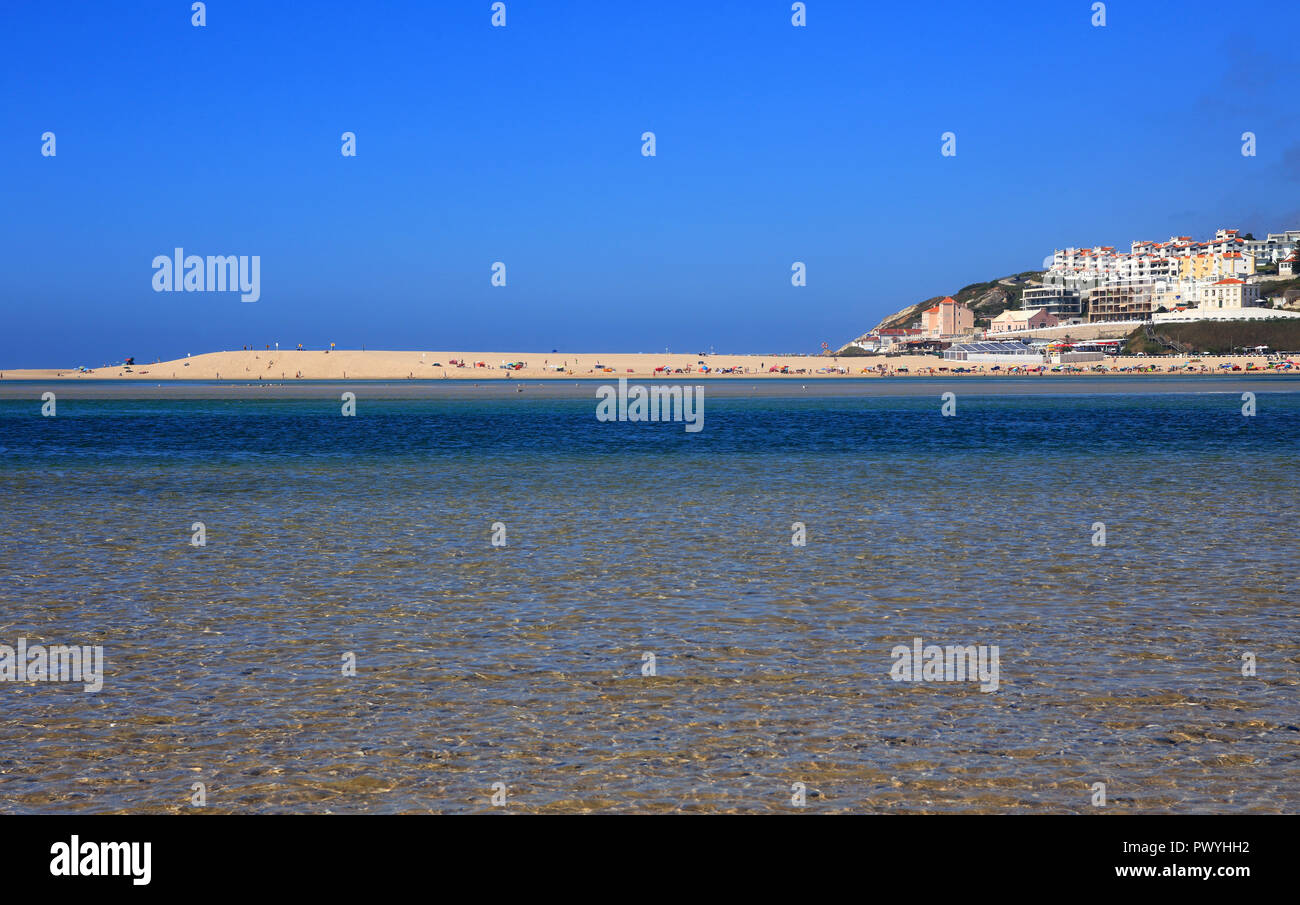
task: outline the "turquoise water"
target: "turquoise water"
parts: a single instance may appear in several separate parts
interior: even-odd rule
[[[490,811],[493,782],[505,782],[510,810],[791,811],[791,784],[806,783],[809,811],[1091,811],[1092,783],[1107,783],[1107,811],[1296,811],[1300,721],[1296,586],[1300,398],[1286,382],[1258,382],[1257,416],[1242,417],[1240,392],[1169,392],[1170,385],[1110,381],[1104,392],[1024,392],[1011,381],[959,385],[956,417],[942,418],[937,391],[917,382],[813,385],[706,390],[705,430],[688,435],[679,424],[597,423],[592,385],[477,397],[463,387],[426,398],[381,398],[383,389],[358,387],[357,418],[341,418],[337,398],[81,398],[60,391],[57,418],[41,418],[35,399],[0,399],[0,643],[103,644],[108,673],[98,695],[71,684],[0,682],[0,808],[9,811],[189,811],[192,782],[206,783],[209,809],[233,811]],[[987,694],[971,682],[892,682],[890,650],[919,636],[927,643],[999,646],[1000,688]],[[207,546],[191,546],[192,523],[205,523]],[[806,525],[807,546],[791,546],[794,521]],[[1242,676],[1242,653],[1255,655],[1257,675]],[[1093,545],[1094,522],[1106,523],[1106,546]],[[504,524],[506,546],[492,546],[493,523]],[[644,654],[654,653],[657,675],[642,675]],[[341,674],[350,651],[358,674]]]

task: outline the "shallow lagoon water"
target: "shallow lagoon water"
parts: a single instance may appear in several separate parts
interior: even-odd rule
[[[0,809],[11,812],[187,811],[193,782],[205,782],[211,811],[489,811],[493,782],[507,783],[509,808],[524,811],[790,811],[791,783],[807,783],[810,811],[1091,811],[1091,783],[1107,783],[1107,811],[1295,812],[1300,801],[1300,648],[1296,643],[1300,397],[1287,382],[1258,381],[1258,415],[1243,418],[1238,384],[1203,380],[1197,385],[1104,381],[1048,393],[1012,381],[959,384],[957,417],[939,416],[940,382],[880,381],[707,390],[706,428],[595,421],[593,385],[386,394],[358,389],[357,418],[340,417],[336,386],[295,399],[264,388],[222,398],[222,387],[168,398],[61,392],[57,418],[42,418],[33,400],[0,398],[0,642],[103,644],[108,666],[103,691],[86,695],[79,685],[0,683]],[[926,643],[998,645],[1001,687],[985,694],[974,684],[892,682],[891,648],[921,636]],[[194,521],[206,525],[207,547],[189,545]],[[806,524],[807,546],[791,546],[793,522]],[[1242,653],[1255,654],[1257,676],[1241,676]],[[507,546],[490,545],[494,522],[505,524]],[[356,655],[357,676],[341,675],[344,653]],[[654,653],[657,676],[642,675],[643,654]],[[1107,545],[1092,544],[1096,521],[1106,523]]]

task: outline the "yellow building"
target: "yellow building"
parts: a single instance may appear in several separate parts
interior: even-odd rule
[[[1255,256],[1236,252],[1204,253],[1177,258],[1180,266],[1179,279],[1207,280],[1253,275],[1255,271]]]

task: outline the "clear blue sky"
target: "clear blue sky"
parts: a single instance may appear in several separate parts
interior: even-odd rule
[[[12,4],[5,9],[0,130],[3,273],[0,366],[92,365],[270,343],[382,348],[656,351],[808,351],[849,340],[904,304],[1039,264],[1054,247],[1206,235],[1220,225],[1260,232],[1300,227],[1300,139],[1293,39],[1300,15],[1295,3],[1109,2],[1106,28],[1092,28],[1090,2],[894,4],[808,0],[808,27],[792,28],[787,0],[507,1],[507,28],[490,27],[490,2],[267,4],[211,0],[205,28],[191,27],[189,3]],[[250,305],[227,293],[153,293],[151,260],[179,245],[194,254],[260,254],[262,298]],[[491,262],[507,263],[508,286],[489,286]],[[1258,134],[1258,157],[1241,156],[1241,132]],[[808,287],[790,286],[793,261],[808,264]],[[658,157],[642,158],[640,135],[656,132]],[[957,157],[940,156],[942,132],[957,133]],[[57,134],[57,158],[41,157],[41,133]],[[341,132],[357,133],[357,157],[341,156]]]

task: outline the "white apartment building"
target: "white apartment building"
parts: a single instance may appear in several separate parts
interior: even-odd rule
[[[1277,263],[1288,257],[1300,247],[1300,230],[1288,230],[1281,233],[1269,233],[1264,240],[1245,240],[1242,246],[1242,251],[1253,256],[1258,264]]]
[[[1219,277],[1251,275],[1255,270],[1255,258],[1262,263],[1272,263],[1288,256],[1300,242],[1300,229],[1269,235],[1267,240],[1258,241],[1242,239],[1237,229],[1220,229],[1212,240],[1197,242],[1188,236],[1173,236],[1166,242],[1140,240],[1132,242],[1128,253],[1120,253],[1112,246],[1056,249],[1048,273],[1058,278],[1047,282],[1060,282],[1063,277],[1065,285],[1096,285],[1102,282],[1150,282],[1189,276],[1200,279],[1212,274]]]
[[[1108,246],[1056,249],[1035,303],[1047,302],[1053,294],[1078,291],[1087,305],[1090,320],[1127,319],[1150,316],[1153,310],[1195,306],[1208,299],[1215,305],[1235,303],[1237,293],[1242,296],[1245,308],[1257,303],[1258,290],[1231,289],[1255,274],[1257,264],[1280,262],[1300,248],[1300,229],[1270,235],[1264,240],[1245,239],[1237,229],[1219,229],[1212,240],[1199,242],[1188,236],[1172,236],[1165,242],[1143,240],[1133,241],[1127,254]]]
[[[1021,299],[1021,307],[1025,310],[1043,310],[1059,319],[1067,319],[1082,316],[1082,292],[1077,288],[1068,288],[1062,285],[1044,285],[1025,289]]]

